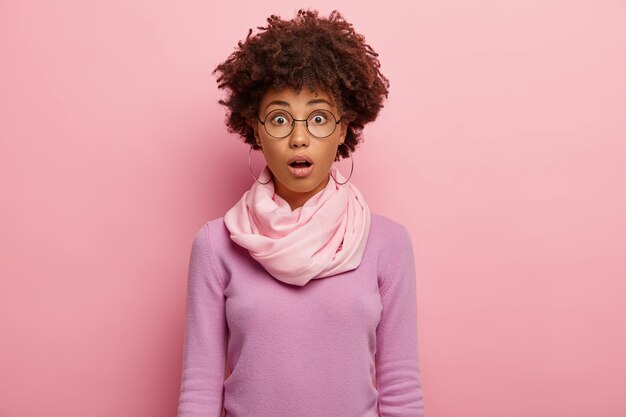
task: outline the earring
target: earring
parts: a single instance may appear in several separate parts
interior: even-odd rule
[[[337,182],[337,181],[330,171],[329,172],[329,173],[335,182],[339,185],[343,185],[347,183],[351,177],[353,173],[354,167],[354,160],[352,156],[352,153],[348,147],[349,156],[351,161],[351,169],[349,177],[343,182]],[[345,143],[342,143],[342,145],[345,145]]]
[[[258,180],[254,175],[251,166],[251,157],[252,147],[250,147],[249,152],[248,161],[249,169],[251,174],[255,180],[257,182],[262,185],[268,184],[272,179],[271,175],[269,179],[267,182],[263,183],[259,181]]]

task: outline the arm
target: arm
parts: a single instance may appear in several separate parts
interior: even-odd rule
[[[424,417],[423,396],[418,359],[416,293],[415,266],[411,239],[406,229],[402,228],[399,239],[386,252],[388,260],[386,271],[381,278],[381,296],[383,307],[382,316],[377,329],[376,374],[376,382],[379,393],[379,408],[381,417]]]
[[[227,327],[225,317],[223,287],[222,279],[216,271],[210,245],[209,228],[208,223],[198,231],[194,239],[189,262],[186,305],[186,316],[183,355],[183,366],[178,411],[178,417],[220,417],[222,409],[224,373],[227,335]]]

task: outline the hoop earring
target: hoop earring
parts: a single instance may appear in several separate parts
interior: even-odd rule
[[[258,180],[254,175],[251,166],[251,156],[252,148],[251,146],[249,150],[248,161],[249,169],[252,176],[255,180],[258,183],[262,185],[268,184],[272,179],[271,175],[268,181],[264,183],[259,181]]]
[[[354,167],[354,160],[352,156],[352,152],[351,152],[348,147],[349,156],[350,154],[351,165],[351,169],[349,177],[343,182],[337,182],[337,181],[330,171],[329,172],[329,173],[335,182],[339,185],[343,185],[347,183],[351,177],[353,173]]]

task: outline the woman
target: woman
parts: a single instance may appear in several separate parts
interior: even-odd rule
[[[178,417],[219,416],[223,410],[228,417],[423,417],[423,402],[417,351],[415,273],[411,239],[405,227],[383,216],[371,213],[359,190],[333,166],[340,157],[351,157],[365,124],[375,119],[388,93],[389,82],[380,72],[377,54],[336,10],[326,19],[315,11],[300,10],[292,21],[270,16],[268,26],[252,37],[252,29],[228,59],[216,67],[219,86],[229,94],[219,102],[228,108],[228,129],[241,135],[251,150],[260,148],[267,164],[250,189],[223,217],[209,221],[196,234],[190,257],[183,367]],[[225,380],[226,355],[230,372]]]

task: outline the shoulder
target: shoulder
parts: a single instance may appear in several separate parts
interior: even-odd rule
[[[230,239],[228,230],[224,224],[223,217],[219,217],[206,222],[195,231],[194,242],[200,242],[209,246],[210,247],[222,247]]]
[[[233,242],[230,236],[230,233],[225,224],[223,216],[206,222],[196,230],[193,246],[203,253],[210,263],[215,271],[222,279],[224,286],[228,284],[232,264],[237,264],[253,262],[253,258],[249,254],[247,250]]]
[[[222,290],[226,287],[228,280],[226,279],[227,275],[223,265],[224,249],[224,245],[229,244],[223,239],[229,237],[227,230],[225,231],[222,218],[218,218],[206,222],[197,229],[194,235],[191,250],[190,269],[196,271],[202,271],[210,282],[217,282]],[[211,281],[210,277],[214,277],[215,281]]]
[[[397,221],[382,215],[372,213],[368,243],[372,248],[376,254],[379,285],[382,289],[388,288],[390,283],[394,281],[396,276],[403,270],[409,270],[413,267],[414,259],[412,240],[408,229],[402,224]]]
[[[382,248],[399,245],[404,246],[411,244],[411,237],[406,227],[397,221],[383,215],[375,213],[371,213],[370,238],[374,244]]]
[[[228,231],[223,222],[223,217],[210,220],[201,225],[195,232],[193,239],[193,246],[194,250],[203,252],[207,256],[212,257],[216,254],[222,252],[226,245],[227,247],[230,239]]]

